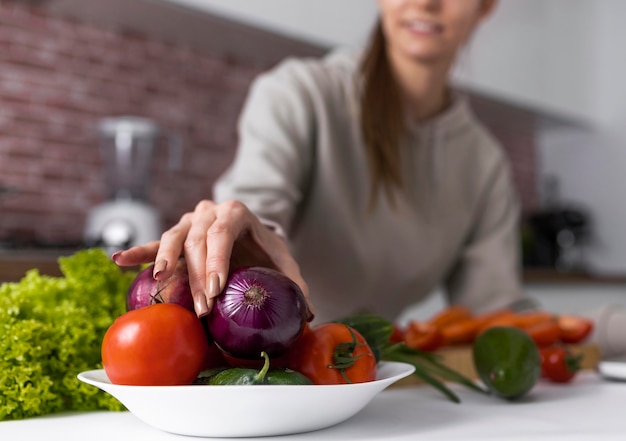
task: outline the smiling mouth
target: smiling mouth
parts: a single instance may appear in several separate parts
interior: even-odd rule
[[[413,32],[420,34],[437,34],[443,32],[443,26],[438,24],[426,21],[418,20],[413,20],[405,22],[405,26]]]

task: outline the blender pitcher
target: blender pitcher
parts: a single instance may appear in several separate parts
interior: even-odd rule
[[[158,239],[162,232],[160,213],[149,203],[152,162],[158,141],[165,135],[169,140],[169,169],[179,168],[181,160],[181,145],[179,137],[175,134],[163,131],[152,120],[131,116],[104,118],[98,126],[101,153],[104,161],[104,179],[107,201],[95,207],[88,213],[85,239],[87,246],[101,246],[110,252]]]
[[[152,162],[157,143],[164,133],[153,121],[145,118],[126,116],[114,118],[106,118],[99,123],[100,146],[105,165],[105,184],[109,199],[130,199],[147,201],[149,197]],[[180,143],[178,137],[173,134],[168,133],[170,151],[169,160],[170,169],[180,167]]]

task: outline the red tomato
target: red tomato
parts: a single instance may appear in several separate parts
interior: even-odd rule
[[[191,384],[205,365],[208,354],[208,341],[202,324],[195,314],[181,306],[169,303],[159,303],[125,313],[116,319],[105,334],[102,345],[102,357],[104,368],[111,382],[115,384],[138,385],[178,385]]]
[[[433,351],[439,348],[444,342],[443,336],[439,328],[428,322],[411,321],[404,333],[404,343],[409,347],[424,351]]]
[[[558,317],[558,322],[561,332],[561,341],[565,343],[578,343],[582,341],[590,334],[593,329],[593,322],[589,319],[583,317],[572,315],[562,315]]]
[[[575,356],[573,355],[563,347],[555,346],[540,348],[541,360],[541,364],[542,376],[554,382],[565,383],[571,381],[580,369],[581,355]]]
[[[303,374],[315,384],[339,384],[367,382],[375,380],[377,369],[377,361],[371,349],[362,335],[354,329],[346,325],[337,323],[326,323],[312,328],[298,340],[288,355],[288,367]]]

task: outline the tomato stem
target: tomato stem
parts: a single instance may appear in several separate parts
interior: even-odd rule
[[[328,366],[329,368],[338,369],[346,383],[351,384],[352,382],[348,377],[345,371],[354,365],[356,360],[366,354],[361,354],[357,356],[353,355],[356,348],[362,346],[366,346],[362,343],[358,343],[357,338],[353,330],[350,326],[345,325],[351,335],[352,339],[350,342],[344,342],[337,345],[333,354],[333,364]]]
[[[582,354],[574,355],[568,352],[565,357],[564,361],[568,372],[574,373],[579,371],[580,369],[581,371]]]

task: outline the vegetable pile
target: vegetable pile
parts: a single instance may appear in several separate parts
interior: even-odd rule
[[[160,284],[151,277],[152,267],[140,272],[123,271],[100,249],[93,248],[58,259],[63,277],[45,276],[31,269],[19,283],[6,283],[0,286],[0,390],[0,420],[25,418],[64,411],[124,410],[123,405],[113,397],[78,380],[77,373],[104,367],[112,382],[127,384],[268,384],[274,382],[285,384],[342,384],[375,381],[379,360],[411,363],[416,369],[414,374],[455,402],[460,401],[446,383],[456,383],[476,391],[485,392],[482,387],[442,363],[438,355],[414,345],[407,330],[400,330],[387,320],[371,314],[354,315],[316,326],[309,326],[311,316],[303,296],[296,284],[282,275],[267,269],[251,268],[233,272],[209,316],[200,320],[191,310],[187,278],[183,261],[172,280]],[[445,310],[442,315],[454,315]]]
[[[58,259],[63,277],[42,276],[37,270],[30,270],[20,282],[0,284],[0,420],[19,419],[64,411],[93,410],[100,409],[123,410],[123,406],[111,396],[81,382],[75,377],[79,372],[101,367],[100,345],[105,332],[115,318],[124,313],[125,295],[136,273],[121,271],[101,249],[89,249]]]
[[[117,319],[107,332],[102,347],[104,368],[113,383],[152,385],[179,384],[213,385],[228,384],[272,384],[278,374],[282,384],[303,384],[303,379],[315,385],[345,384],[375,381],[378,363],[382,360],[410,363],[416,368],[415,375],[436,388],[454,402],[459,402],[458,397],[446,386],[446,382],[457,383],[476,391],[486,392],[471,380],[444,365],[436,355],[410,347],[401,341],[393,341],[394,327],[390,321],[371,314],[359,314],[312,327],[307,323],[312,317],[302,293],[296,284],[279,272],[267,268],[249,267],[233,271],[209,315],[196,321],[204,326],[206,342],[191,337],[193,332],[179,344],[169,344],[167,322],[162,316],[164,309],[160,303],[173,303],[180,307],[185,296],[170,297],[150,295],[146,306],[128,312]],[[188,353],[205,354],[203,369],[199,371],[197,363],[193,363],[197,378],[181,380],[177,360]],[[140,272],[141,283],[133,283],[126,298],[134,299],[151,293],[158,291],[154,279]],[[177,277],[171,285],[177,291],[184,292],[188,281],[183,277]],[[139,331],[131,334],[119,322]],[[130,371],[129,365],[134,367],[133,375],[118,375]],[[179,308],[179,314],[186,312],[184,308]],[[153,371],[159,371],[159,376],[152,375]]]

